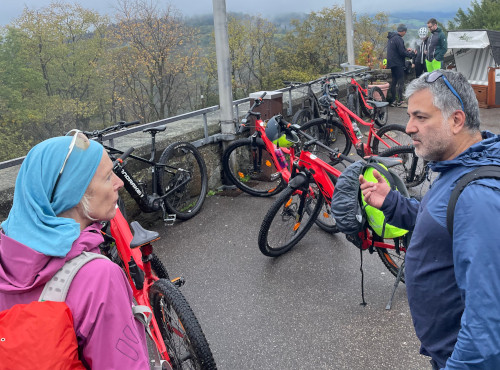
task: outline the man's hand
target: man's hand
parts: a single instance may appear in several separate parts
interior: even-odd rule
[[[378,183],[367,182],[361,174],[359,178],[360,188],[365,200],[369,205],[379,209],[382,205],[386,197],[390,190],[390,187],[385,180],[379,173],[378,171],[374,170],[373,174]]]

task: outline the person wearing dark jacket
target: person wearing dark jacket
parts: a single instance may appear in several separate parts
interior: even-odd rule
[[[438,27],[436,19],[432,18],[426,23],[428,27],[431,32],[428,39],[427,46],[426,63],[427,71],[431,72],[438,69],[442,69],[443,67],[444,56],[447,51],[447,40],[445,35],[443,31]]]
[[[421,201],[404,197],[389,188],[376,171],[379,183],[367,182],[360,176],[361,189],[367,203],[382,210],[389,224],[414,231],[405,258],[405,280],[409,305],[416,333],[421,343],[421,354],[431,357],[432,369],[500,369],[500,263],[498,224],[500,216],[500,180],[489,178],[480,178],[471,182],[462,192],[456,204],[452,236],[447,229],[447,208],[451,193],[460,177],[478,167],[488,165],[500,165],[500,136],[487,131],[480,132],[479,106],[473,90],[464,76],[457,72],[438,70],[415,79],[407,87],[409,121],[406,130],[412,138],[417,156],[430,161],[430,169],[439,174]]]
[[[412,52],[406,49],[404,43],[403,38],[407,31],[407,27],[403,24],[400,24],[397,29],[397,32],[389,32],[387,38],[388,38],[387,51],[387,68],[391,69],[392,80],[390,89],[391,95],[391,105],[395,106],[399,106],[403,105],[404,77],[405,59],[413,56]]]

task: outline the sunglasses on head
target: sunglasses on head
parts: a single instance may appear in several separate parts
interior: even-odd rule
[[[426,82],[431,83],[433,83],[440,78],[442,78],[444,82],[449,89],[457,98],[460,102],[462,109],[462,111],[465,111],[463,102],[461,98],[457,92],[443,73],[439,71],[434,71],[429,74],[426,79]]]
[[[90,146],[90,142],[88,138],[79,130],[73,129],[66,134],[66,136],[73,136],[71,143],[70,143],[68,152],[65,158],[62,166],[58,174],[51,196],[50,201],[52,204],[54,197],[55,193],[59,182],[65,167],[68,160],[75,147],[81,150],[86,150]]]

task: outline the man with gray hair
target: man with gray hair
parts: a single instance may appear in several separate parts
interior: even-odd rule
[[[390,189],[377,172],[378,183],[371,183],[360,177],[361,189],[367,203],[382,210],[389,224],[414,231],[405,259],[405,279],[409,303],[416,333],[421,342],[421,353],[430,357],[433,369],[500,369],[500,250],[499,222],[500,216],[500,181],[492,178],[480,178],[473,181],[463,190],[456,204],[452,231],[447,230],[447,208],[451,193],[459,178],[477,168],[488,165],[500,166],[500,136],[486,131],[481,132],[478,103],[472,88],[464,76],[456,72],[439,70],[423,75],[409,84],[406,91],[409,119],[406,130],[412,138],[417,155],[429,161],[430,170],[440,173],[421,202],[404,197]]]
[[[387,51],[387,68],[391,69],[392,80],[390,89],[391,95],[390,102],[392,106],[403,106],[404,76],[405,59],[414,56],[410,49],[405,49],[403,38],[407,31],[406,25],[400,24],[397,28],[397,32],[389,32],[387,38],[388,38]]]

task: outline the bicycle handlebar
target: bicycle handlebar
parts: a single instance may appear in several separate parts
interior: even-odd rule
[[[267,91],[264,91],[262,95],[256,99],[255,99],[254,103],[241,121],[237,131],[238,135],[239,134],[243,132],[247,129],[248,118],[252,115],[256,116],[257,118],[261,117],[259,112],[253,112],[253,109],[261,104],[265,95],[267,95]]]
[[[120,121],[113,125],[100,130],[87,131],[83,131],[84,134],[88,137],[100,137],[106,133],[114,131],[117,131],[126,127],[139,124],[140,123],[139,119],[138,120],[128,122],[124,121]]]
[[[332,160],[340,158],[347,161],[351,163],[355,162],[354,160],[340,153],[339,149],[333,149],[327,146],[317,139],[307,133],[303,132],[301,128],[298,124],[293,124],[288,122],[284,120],[282,116],[278,115],[279,116],[275,116],[276,119],[281,128],[285,131],[292,131],[297,132],[308,140],[303,146],[305,148],[312,145],[317,145],[327,150],[331,154],[329,155]]]
[[[134,147],[131,147],[129,148],[123,152],[123,154],[113,162],[113,168],[114,170],[120,167],[122,167],[124,160],[135,150]]]

